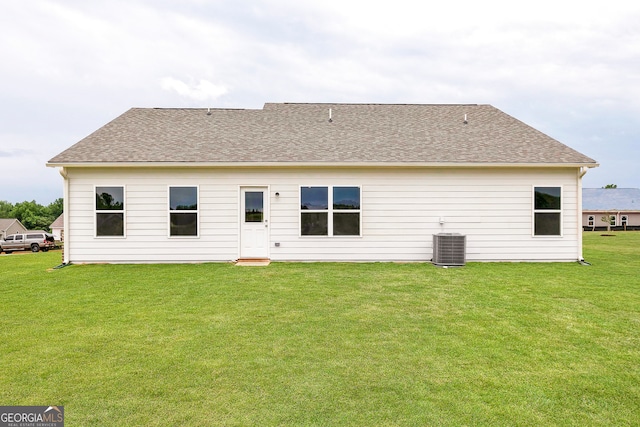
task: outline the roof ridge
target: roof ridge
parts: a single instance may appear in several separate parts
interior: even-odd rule
[[[270,104],[268,105],[343,105],[364,106],[369,105],[392,106],[484,106],[490,104],[464,103],[368,103],[346,102],[285,102],[277,103],[279,102],[269,103],[269,102],[264,105]]]

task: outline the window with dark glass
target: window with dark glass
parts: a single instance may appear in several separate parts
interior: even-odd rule
[[[561,187],[534,187],[534,236],[561,236],[561,217],[562,213],[561,202]]]
[[[245,191],[245,222],[263,222],[264,218],[264,192],[260,191]]]
[[[316,187],[301,187],[300,192],[301,211],[300,215],[301,235],[306,236],[360,236],[361,207],[360,187],[353,186],[318,186]]]
[[[355,236],[360,235],[360,187],[333,187],[333,235],[348,235]]]
[[[301,211],[301,235],[312,235],[325,236],[329,235],[328,222],[328,187],[302,187],[300,191]]]
[[[170,220],[169,231],[170,236],[198,236],[198,188],[194,186],[171,186],[169,189],[169,216]]]
[[[95,193],[96,232],[97,237],[116,236],[120,237],[124,235],[124,214],[125,210],[124,195],[124,187],[118,186],[95,186]]]

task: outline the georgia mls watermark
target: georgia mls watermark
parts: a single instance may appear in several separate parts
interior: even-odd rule
[[[0,427],[64,427],[64,406],[0,406]]]

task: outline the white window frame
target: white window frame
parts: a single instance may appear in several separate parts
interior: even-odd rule
[[[167,236],[171,239],[196,239],[200,237],[200,212],[199,214],[200,206],[200,192],[199,185],[187,185],[189,184],[180,185],[176,184],[167,186]],[[192,187],[196,189],[197,210],[171,210],[171,188],[179,188],[181,187]],[[196,213],[196,227],[197,231],[196,235],[171,235],[171,213],[184,213],[182,214],[192,213]]]
[[[552,184],[537,184],[532,186],[531,194],[532,200],[532,217],[531,229],[532,237],[537,238],[559,238],[563,237],[564,223],[563,216],[564,218],[564,208],[563,210],[564,202],[564,189],[562,185]],[[560,220],[560,233],[557,235],[539,235],[535,234],[535,219],[536,213],[555,213],[559,214]],[[560,189],[560,209],[535,209],[535,198],[536,188],[540,188],[543,187],[552,187]]]
[[[621,218],[621,226],[625,226],[628,225],[628,215],[622,215]]]
[[[300,185],[298,191],[298,204],[299,216],[298,229],[299,237],[306,238],[362,238],[362,232],[363,218],[362,209],[362,186],[355,184],[335,185],[315,184],[313,185]],[[359,213],[359,226],[358,235],[334,235],[334,226],[333,213]],[[359,209],[333,209],[333,189],[342,187],[353,188],[359,188]],[[302,202],[302,188],[327,188],[328,205],[328,209],[310,210],[301,208]],[[302,235],[302,215],[305,213],[327,213],[327,235]]]
[[[589,227],[593,227],[595,222],[595,216],[591,215],[589,215],[588,218],[588,225]]]
[[[609,215],[609,220],[610,226],[617,226],[617,216],[615,215]]]
[[[92,201],[94,213],[93,215],[94,225],[94,238],[101,239],[122,239],[126,238],[127,232],[127,218],[126,211],[128,203],[127,200],[127,190],[125,185],[121,184],[102,184],[93,186]],[[97,187],[120,187],[123,191],[123,199],[124,209],[120,210],[98,210],[96,204]],[[98,235],[97,224],[97,213],[121,213],[123,217],[123,235]]]

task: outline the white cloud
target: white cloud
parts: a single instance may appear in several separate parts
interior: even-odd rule
[[[164,90],[172,91],[177,93],[181,96],[198,101],[214,101],[221,96],[228,93],[228,89],[222,85],[216,85],[206,80],[201,79],[197,84],[189,84],[171,77],[166,77],[161,80],[161,85]]]

